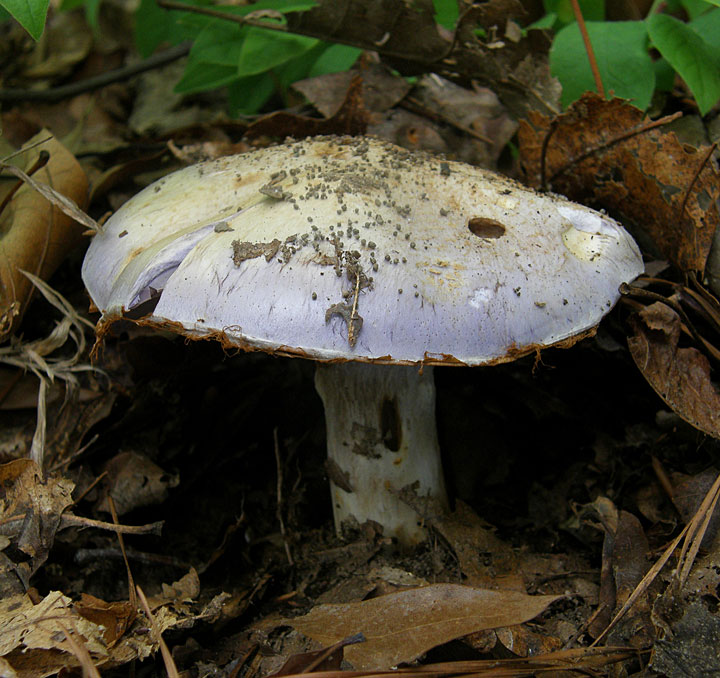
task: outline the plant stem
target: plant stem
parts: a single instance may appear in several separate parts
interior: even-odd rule
[[[597,91],[604,100],[605,93],[598,66],[583,16],[579,4],[579,0],[571,0],[573,11],[579,27],[588,56]]]

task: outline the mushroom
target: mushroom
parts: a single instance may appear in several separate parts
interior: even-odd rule
[[[171,330],[193,339],[217,339],[225,346],[317,360],[316,387],[324,403],[332,500],[337,530],[347,520],[380,522],[385,534],[411,545],[423,537],[423,527],[406,494],[447,502],[435,424],[434,365],[488,365],[506,362],[548,346],[569,346],[591,333],[619,298],[618,287],[642,273],[643,263],[636,244],[622,227],[607,216],[554,195],[542,195],[500,175],[467,165],[405,150],[372,138],[319,137],[198,164],[165,176],[124,204],[93,239],[83,265],[83,278],[95,305],[102,311],[99,336],[115,321],[127,317],[142,325]]]

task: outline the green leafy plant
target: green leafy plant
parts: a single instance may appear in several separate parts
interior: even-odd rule
[[[654,7],[645,20],[611,22],[603,21],[603,2],[581,2],[581,8],[600,75],[606,92],[629,100],[641,110],[648,108],[655,90],[671,90],[676,72],[682,78],[695,98],[701,114],[707,113],[720,99],[720,8],[720,0],[679,0],[666,3],[669,11],[683,11],[689,20],[684,22],[668,14],[654,12]],[[532,27],[551,28],[556,31],[550,55],[551,70],[563,85],[562,104],[567,106],[589,90],[595,90],[595,82],[580,29],[570,10],[570,0],[546,0],[546,16]]]
[[[49,6],[49,0],[0,0],[0,9],[4,10],[19,23],[35,40],[39,39],[43,32]],[[4,18],[0,12],[0,21]]]
[[[290,84],[300,79],[325,73],[347,70],[357,59],[362,50],[342,45],[334,45],[313,38],[230,22],[216,17],[174,10],[168,12],[158,7],[154,0],[142,0],[136,14],[136,43],[141,55],[148,56],[161,44],[175,44],[191,39],[192,44],[186,69],[175,90],[182,93],[193,93],[226,86],[232,115],[256,113],[275,92],[284,93]],[[309,10],[316,4],[311,0],[261,0],[250,5],[214,7],[226,13],[241,16],[264,11],[271,12],[277,23],[285,23],[285,13]],[[208,5],[203,1],[194,3],[200,6]]]

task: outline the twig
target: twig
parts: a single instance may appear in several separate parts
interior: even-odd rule
[[[125,534],[132,534],[139,535],[143,534],[160,535],[165,521],[159,521],[145,525],[135,526],[116,524],[82,517],[66,513],[61,517],[60,529],[71,527],[86,527],[107,530]]]
[[[273,431],[274,448],[277,472],[276,494],[277,498],[277,502],[276,515],[279,523],[281,535],[283,539],[286,554],[289,566],[293,566],[294,564],[287,537],[282,512],[283,507],[282,496],[282,486],[283,482],[282,465],[280,455],[278,439],[278,430],[276,426]]]
[[[578,0],[571,0],[573,10],[584,44],[587,53],[598,94],[605,100],[605,93],[601,77],[596,59],[584,19],[579,4]]]
[[[142,73],[162,66],[172,62],[188,54],[192,43],[186,42],[155,54],[140,62],[109,71],[105,73],[70,84],[44,90],[6,89],[0,89],[0,102],[9,103],[18,103],[26,101],[39,101],[51,103],[76,96],[83,93],[96,90],[114,83],[123,81]]]

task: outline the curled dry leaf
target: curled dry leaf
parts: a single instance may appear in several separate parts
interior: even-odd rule
[[[635,334],[627,340],[634,361],[647,381],[673,411],[690,424],[711,436],[720,438],[720,394],[710,378],[710,365],[706,357],[695,348],[682,348],[678,346],[681,328],[680,319],[676,312],[663,303],[657,302],[647,307],[631,318]]]
[[[18,563],[15,571],[27,589],[30,576],[45,562],[54,540],[55,533],[60,525],[63,513],[72,503],[71,493],[74,486],[70,480],[60,478],[44,477],[38,466],[30,459],[19,459],[0,466],[0,523],[4,528],[4,533],[16,544],[17,548],[29,557],[26,562]]]
[[[342,135],[360,135],[366,132],[368,120],[368,114],[363,102],[363,78],[356,74],[351,80],[343,101],[338,110],[331,117],[321,120],[310,117],[282,111],[271,113],[261,118],[249,126],[246,132],[246,136],[251,138],[261,136],[289,136],[302,137],[331,134]]]
[[[75,604],[75,609],[80,616],[97,625],[101,630],[103,639],[108,648],[114,646],[130,627],[135,619],[138,611],[127,601],[107,602],[89,594],[82,593],[80,601]]]
[[[107,652],[103,638],[103,629],[93,622],[80,616],[73,607],[72,601],[60,592],[52,591],[35,605],[27,594],[14,596],[0,601],[0,627],[3,631],[0,635],[0,652],[19,677],[35,678],[52,675],[62,668],[76,667],[78,662],[74,655],[72,645],[67,641],[66,630],[73,634],[75,640],[85,646],[94,659],[105,657]]]
[[[346,659],[357,669],[383,669],[414,660],[432,648],[463,636],[483,630],[522,623],[538,615],[560,596],[530,596],[520,592],[478,589],[454,584],[436,584],[430,586],[406,590],[355,603],[319,605],[305,616],[281,621],[324,645],[330,645],[356,633],[362,633],[367,642],[345,648]]]
[[[137,508],[150,505],[162,503],[167,497],[169,489],[176,486],[179,482],[179,478],[166,472],[144,455],[130,451],[117,454],[106,464],[107,482],[101,499],[96,508],[100,511],[110,512],[108,497],[112,496],[118,515],[124,515]]]
[[[594,94],[586,94],[563,114],[552,119],[533,112],[520,124],[519,137],[522,162],[529,181],[536,186],[541,186],[543,157],[545,165],[544,175],[550,188],[574,200],[606,209],[612,214],[642,228],[650,237],[662,255],[683,271],[703,271],[720,217],[718,202],[720,198],[720,180],[712,162],[707,162],[707,149],[694,149],[680,143],[674,133],[667,133],[660,127],[654,127],[641,111],[619,99],[607,101]]]
[[[597,613],[588,629],[594,637],[599,636],[617,612],[627,601],[649,569],[647,556],[649,545],[641,524],[637,517],[626,511],[619,511],[606,498],[597,498],[594,507],[600,512],[600,521],[605,531],[603,546],[599,604]],[[640,648],[650,646],[653,640],[649,596],[645,595],[639,598],[626,614],[621,623],[616,625],[609,644],[622,644]],[[613,514],[608,517],[608,509]]]
[[[20,270],[30,271],[46,281],[72,249],[81,242],[83,228],[61,208],[52,204],[28,185],[22,185],[0,216],[0,340],[5,339],[18,325],[34,291],[34,285]],[[27,167],[33,166],[41,151],[49,152],[49,162],[32,176],[36,183],[52,188],[55,192],[83,206],[87,198],[88,182],[85,173],[71,153],[56,139],[46,131],[42,131],[28,142],[22,156]]]

